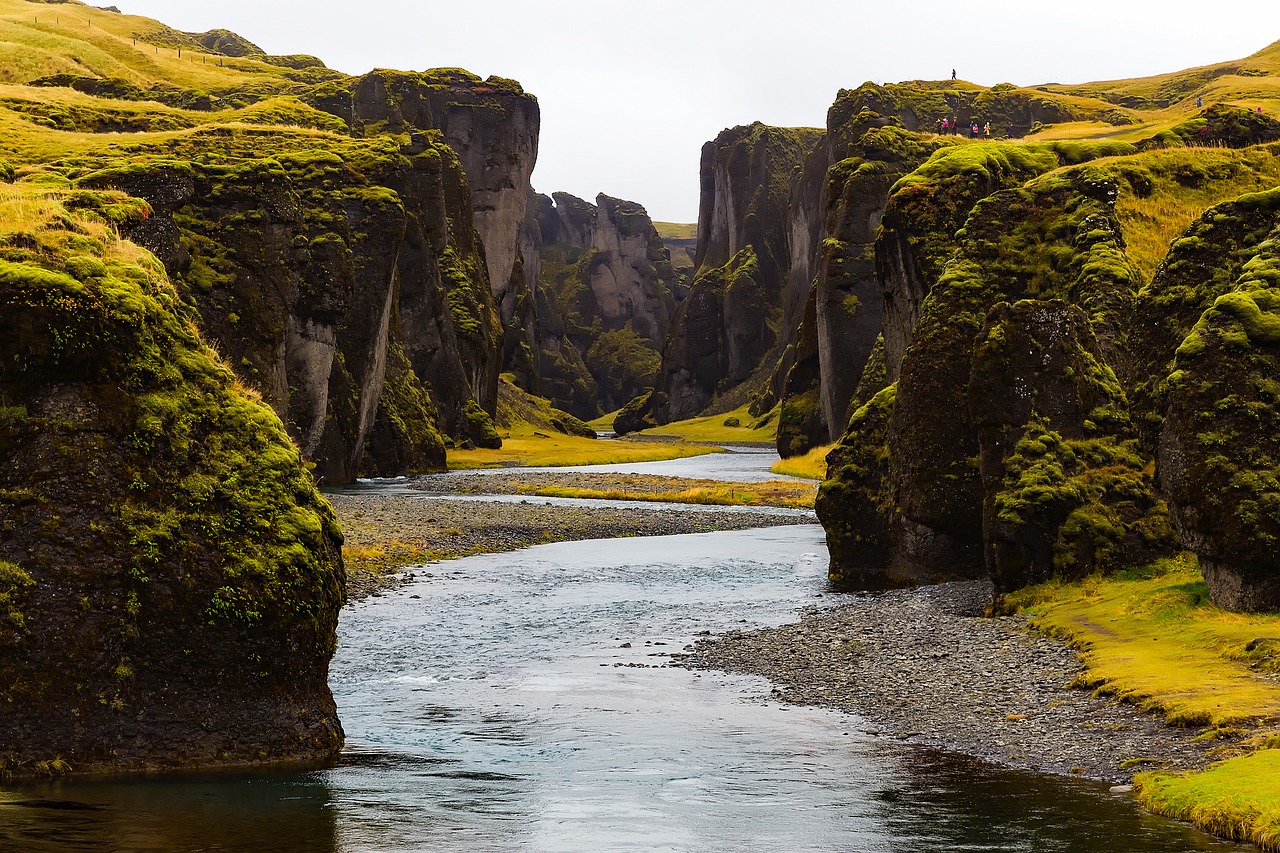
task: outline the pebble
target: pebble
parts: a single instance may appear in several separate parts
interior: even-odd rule
[[[843,597],[844,603],[825,609],[805,608],[796,624],[698,639],[691,652],[673,657],[673,665],[696,669],[717,669],[763,675],[776,684],[773,701],[828,707],[860,716],[867,734],[974,756],[1002,765],[1123,784],[1131,782],[1134,769],[1121,764],[1140,758],[1156,758],[1139,769],[1188,769],[1206,766],[1211,745],[1192,741],[1203,729],[1166,728],[1161,718],[1142,714],[1134,707],[1069,686],[1082,668],[1075,652],[1061,642],[1033,631],[1022,617],[983,618],[991,593],[989,582],[966,582]]]

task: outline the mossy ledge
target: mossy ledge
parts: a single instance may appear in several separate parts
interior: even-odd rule
[[[49,192],[18,186],[0,188],[0,727],[0,775],[8,779],[67,773],[100,774],[321,761],[336,755],[344,737],[326,680],[344,588],[338,525],[280,420],[204,343],[157,259],[117,237],[102,215],[70,210]],[[122,202],[123,195],[102,193],[104,203]]]

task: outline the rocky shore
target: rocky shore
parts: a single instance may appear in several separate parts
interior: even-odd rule
[[[451,473],[446,476],[430,476],[414,479],[407,487],[423,493],[440,495],[455,494],[527,494],[542,488],[556,487],[602,491],[622,491],[634,494],[671,494],[697,488],[707,488],[726,485],[725,481],[706,478],[691,478],[645,474],[632,474],[581,472],[529,472],[515,468],[499,473]]]
[[[510,551],[550,542],[634,536],[656,536],[744,529],[815,522],[810,514],[763,511],[681,510],[649,505],[626,508],[572,506],[536,497],[516,502],[453,500],[405,491],[394,494],[333,492],[326,495],[340,518],[345,537],[344,554],[348,576],[348,600],[360,599],[413,577],[396,571],[403,567],[481,553]],[[423,483],[446,478],[424,478]]]
[[[1171,728],[1133,706],[1097,697],[1071,685],[1081,668],[1074,651],[1061,642],[1029,630],[1023,617],[982,618],[992,590],[987,582],[967,582],[852,596],[837,607],[808,609],[797,624],[702,639],[672,662],[691,668],[728,670],[765,676],[777,684],[772,696],[779,701],[832,708],[857,715],[866,733],[959,753],[1018,768],[1125,784],[1141,770],[1203,767],[1214,744],[1194,741],[1203,730]]]

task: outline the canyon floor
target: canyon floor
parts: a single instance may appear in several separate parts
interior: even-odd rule
[[[833,708],[854,715],[848,724],[873,735],[972,756],[1010,766],[1124,784],[1142,769],[1196,769],[1208,764],[1214,743],[1198,739],[1201,729],[1167,727],[1159,717],[1072,685],[1082,668],[1075,651],[1061,641],[1032,630],[1023,616],[982,617],[992,591],[984,581],[848,596],[838,605],[810,608],[794,625],[701,639],[672,661],[684,667],[747,672],[774,681],[773,700]],[[572,505],[533,497],[505,502],[449,498],[449,494],[512,494],[518,482],[550,486],[607,488],[635,493],[670,492],[685,484],[675,478],[617,476],[612,483],[576,472],[529,474],[514,470],[508,475],[456,475],[415,479],[391,493],[345,491],[328,494],[346,531],[349,598],[379,595],[413,577],[450,577],[448,558],[518,549],[555,541],[680,534],[812,522],[812,516],[743,508],[739,511]]]

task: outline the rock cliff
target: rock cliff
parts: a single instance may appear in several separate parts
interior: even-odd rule
[[[870,368],[851,380],[858,406],[829,463],[817,508],[829,536],[832,580],[864,588],[910,584],[950,577],[991,577],[1000,593],[1045,579],[1142,566],[1183,546],[1197,553],[1216,603],[1236,610],[1280,607],[1278,573],[1265,554],[1274,535],[1265,512],[1272,455],[1266,426],[1270,296],[1277,229],[1275,192],[1252,194],[1210,210],[1173,244],[1148,286],[1133,253],[1151,270],[1160,223],[1143,211],[1185,209],[1199,199],[1274,179],[1277,153],[1266,149],[1206,154],[1193,162],[1178,152],[1102,143],[999,146],[973,143],[941,150],[892,186],[875,246],[877,276],[884,286],[884,391],[876,396]]]
[[[415,129],[441,131],[446,143],[457,152],[471,189],[474,225],[484,243],[489,283],[505,328],[520,328],[517,306],[532,287],[519,267],[532,259],[520,257],[520,235],[531,190],[530,179],[537,157],[541,115],[537,101],[514,81],[496,77],[483,79],[456,68],[415,73],[377,70],[359,79],[352,89],[351,126],[356,134],[401,133]]]
[[[115,236],[113,224],[147,216],[146,203],[109,192],[73,195],[9,188],[0,222],[0,696],[4,778],[244,765],[328,759],[344,740],[326,678],[344,584],[336,522],[279,419],[200,338],[190,312],[155,259]]]
[[[1277,501],[1276,460],[1280,458],[1275,408],[1280,350],[1280,295],[1280,190],[1270,190],[1210,208],[1172,248],[1168,258],[1138,304],[1139,345],[1165,356],[1142,360],[1137,377],[1146,392],[1141,398],[1156,442],[1156,473],[1162,493],[1167,497],[1180,541],[1196,554],[1215,603],[1230,610],[1265,611],[1280,609],[1280,566],[1277,562]]]
[[[566,193],[555,193],[553,197],[539,196],[535,200],[542,243],[541,278],[538,287],[538,321],[541,333],[537,357],[539,366],[530,386],[574,414],[588,419],[621,407],[630,399],[653,388],[661,349],[676,309],[675,276],[669,253],[642,205],[599,194],[594,205]]]
[[[701,189],[695,281],[675,317],[665,346],[657,393],[653,400],[654,415],[660,423],[692,417],[704,410],[716,395],[731,391],[753,377],[762,389],[773,372],[786,335],[783,326],[787,303],[796,312],[798,300],[785,297],[790,269],[787,210],[793,172],[822,139],[819,130],[777,128],[758,124],[726,130],[702,148]]]
[[[241,150],[216,136],[191,138],[185,158],[142,159],[121,168],[106,160],[70,168],[80,188],[118,188],[150,201],[154,215],[123,230],[162,258],[187,300],[198,308],[203,329],[285,420],[325,481],[348,482],[360,473],[393,474],[442,468],[444,448],[434,420],[422,423],[421,414],[436,411],[443,430],[461,440],[493,442],[492,426],[475,398],[496,387],[501,333],[486,282],[479,239],[469,226],[470,198],[457,157],[437,136],[422,134],[403,148],[388,140],[337,142],[316,150],[306,138],[282,133],[273,139],[282,150],[269,160],[254,157],[250,141]],[[222,150],[218,162],[208,162],[206,150],[216,144]]]

